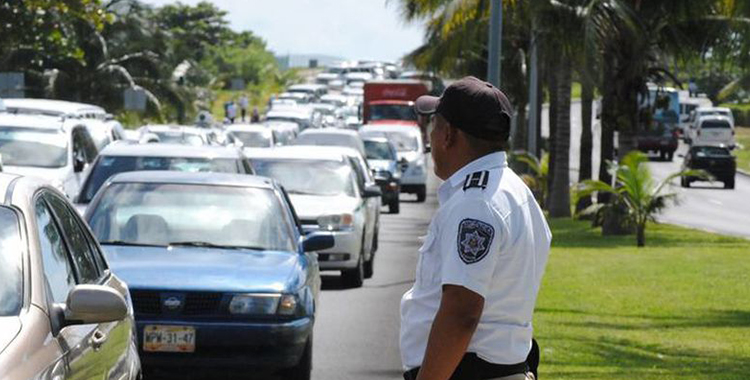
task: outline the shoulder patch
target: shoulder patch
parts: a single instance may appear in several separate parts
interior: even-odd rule
[[[472,264],[480,261],[488,254],[494,238],[494,229],[491,225],[475,219],[465,219],[460,222],[457,241],[459,255],[462,261],[467,264]]]
[[[467,175],[463,185],[463,190],[465,191],[472,188],[481,188],[483,191],[487,186],[488,183],[490,172],[485,170],[486,171],[480,171]]]

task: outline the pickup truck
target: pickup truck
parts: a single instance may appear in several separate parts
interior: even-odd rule
[[[661,160],[672,161],[674,154],[678,147],[678,132],[674,125],[660,122],[652,122],[640,131],[637,136],[637,141],[638,149],[646,153],[652,152],[659,153]]]

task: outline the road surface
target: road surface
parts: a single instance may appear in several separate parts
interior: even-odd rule
[[[679,188],[679,180],[674,181],[672,190],[678,193],[679,204],[670,207],[661,215],[657,219],[662,222],[702,229],[723,234],[732,235],[750,238],[750,177],[738,173],[736,177],[736,186],[734,190],[724,190],[721,183],[712,183],[704,182],[694,183],[690,189]],[[581,127],[581,106],[579,101],[574,101],[571,105],[571,132],[570,177],[571,183],[577,182],[579,162]],[[650,164],[654,177],[658,180],[665,178],[671,173],[679,171],[683,159],[675,155],[674,162],[660,162],[654,159]],[[600,150],[600,130],[598,120],[593,119],[594,150],[593,159],[594,166],[593,173],[598,174]],[[548,106],[544,105],[542,115],[542,136],[549,137],[549,125]],[[686,147],[681,143],[677,154],[686,152]]]

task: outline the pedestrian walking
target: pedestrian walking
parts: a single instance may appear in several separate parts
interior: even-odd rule
[[[431,138],[434,172],[444,181],[438,190],[439,207],[431,222],[419,254],[415,283],[401,301],[400,348],[405,380],[477,380],[481,379],[534,380],[539,351],[532,338],[532,315],[549,252],[551,233],[541,209],[527,186],[508,166],[505,150],[510,130],[512,108],[506,96],[493,85],[468,76],[449,86],[440,98],[429,96],[419,97],[415,107],[419,114],[434,116]]]
[[[246,94],[244,94],[239,98],[239,103],[241,111],[241,118],[242,122],[245,122],[249,105],[249,100]]]
[[[237,107],[235,102],[233,101],[232,101],[228,104],[227,109],[227,117],[232,125],[233,123],[234,125],[237,114]]]

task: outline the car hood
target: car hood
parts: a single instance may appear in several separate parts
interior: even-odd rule
[[[5,173],[15,174],[23,176],[27,176],[39,178],[48,181],[65,178],[68,169],[67,167],[57,168],[47,168],[4,165],[2,169]]]
[[[383,170],[388,171],[392,173],[394,173],[396,168],[396,161],[384,160],[368,160],[368,163],[371,168],[375,170]]]
[[[305,281],[303,264],[300,259],[301,255],[287,252],[235,250],[189,247],[144,247],[103,245],[111,268],[115,274],[126,282],[132,289],[145,289],[236,292],[295,292]]]
[[[14,316],[9,317],[0,317],[0,353],[2,353],[9,344],[10,344],[20,331],[21,325],[19,318]]]
[[[345,196],[314,196],[308,195],[290,194],[291,201],[300,219],[305,220],[316,220],[319,216],[346,213],[353,213],[359,204],[356,198]]]

